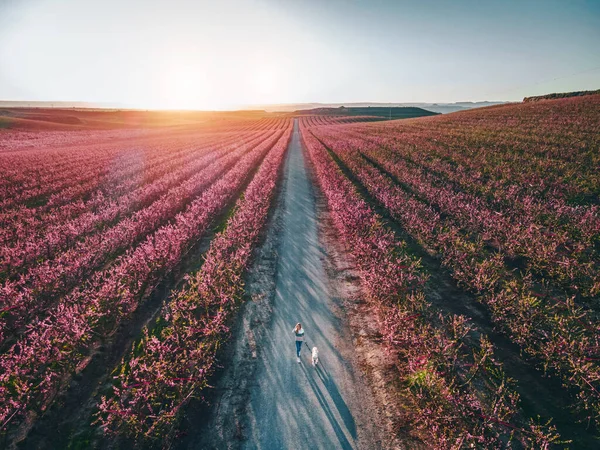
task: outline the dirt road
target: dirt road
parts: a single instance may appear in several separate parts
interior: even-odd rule
[[[283,228],[276,272],[276,289],[272,317],[265,330],[263,342],[258,342],[259,358],[255,384],[251,389],[246,438],[242,446],[249,449],[316,448],[326,449],[377,448],[373,419],[368,413],[371,409],[369,390],[355,365],[352,340],[343,316],[331,295],[329,281],[323,265],[324,251],[319,242],[314,191],[307,170],[296,121],[285,169]],[[298,321],[303,323],[307,343],[301,351],[301,363],[296,362],[293,328]],[[318,346],[321,363],[313,369],[310,352],[312,346]]]

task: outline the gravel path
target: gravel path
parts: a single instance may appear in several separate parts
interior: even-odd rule
[[[263,342],[256,342],[259,349],[256,380],[250,390],[246,435],[242,447],[247,449],[320,448],[324,449],[379,448],[374,429],[370,391],[355,365],[353,343],[343,315],[333,297],[323,261],[326,256],[319,241],[315,197],[306,166],[296,120],[285,169],[286,179],[283,206],[283,233],[278,254],[276,286],[272,317],[265,326]],[[300,364],[296,362],[293,328],[298,321],[303,323],[307,342],[302,351]],[[310,349],[313,345],[319,347],[320,363],[315,369],[311,364]]]

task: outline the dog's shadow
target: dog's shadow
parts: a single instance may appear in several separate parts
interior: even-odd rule
[[[343,421],[345,427],[352,438],[356,439],[357,435],[356,424],[351,412],[343,398],[335,382],[319,357],[318,364],[313,369],[323,384]],[[352,448],[331,410],[326,398],[312,375],[303,367],[306,373],[309,383],[332,425],[343,448]]]

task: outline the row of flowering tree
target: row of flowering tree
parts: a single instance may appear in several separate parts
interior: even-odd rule
[[[204,168],[182,183],[170,189],[147,207],[138,211],[99,233],[85,237],[54,259],[48,259],[34,266],[15,280],[7,280],[0,289],[0,303],[4,315],[0,319],[0,342],[33,319],[44,315],[48,306],[52,306],[61,295],[65,295],[85,278],[129,249],[151,233],[173,220],[177,213],[181,212],[196,198],[201,195],[235,165],[241,156],[250,149],[274,143],[282,132],[276,131],[262,135],[231,152],[224,150],[220,158],[215,160],[211,154],[202,158]]]
[[[5,212],[12,210],[25,211],[29,209],[44,211],[70,203],[102,186],[103,182],[109,180],[118,183],[126,172],[139,169],[140,158],[147,159],[149,163],[156,158],[167,158],[171,149],[175,152],[190,144],[190,135],[179,136],[169,133],[162,137],[150,136],[144,139],[110,141],[90,142],[86,141],[79,145],[56,148],[42,137],[32,150],[12,153],[3,153],[0,162],[7,173],[6,182],[0,188],[0,211]],[[196,131],[193,135],[200,137],[205,135]]]
[[[354,131],[343,136],[336,135],[336,130],[319,130],[319,136],[331,143],[340,140],[394,176],[395,180],[416,196],[443,215],[452,219],[469,233],[479,235],[486,245],[496,251],[503,251],[511,258],[523,258],[537,276],[554,279],[561,287],[580,297],[582,301],[600,294],[600,265],[598,261],[598,240],[600,236],[600,211],[598,205],[570,206],[560,199],[544,201],[535,195],[518,195],[513,183],[505,187],[485,187],[486,195],[480,181],[480,192],[474,188],[483,177],[481,173],[471,173],[468,177],[466,171],[447,162],[423,163],[430,149],[421,146],[419,152],[405,153],[389,138],[360,136]]]
[[[171,189],[177,187],[202,170],[209,164],[240,147],[246,142],[242,135],[236,140],[213,143],[207,146],[197,147],[187,151],[182,155],[175,155],[151,168],[147,163],[142,174],[129,178],[130,182],[126,189],[112,189],[110,196],[100,191],[89,201],[79,203],[81,209],[78,214],[71,213],[75,208],[69,210],[67,217],[61,217],[60,212],[54,211],[49,215],[42,215],[30,221],[24,227],[22,222],[18,224],[19,239],[12,245],[4,245],[0,247],[0,271],[4,278],[13,278],[24,270],[44,260],[53,258],[60,252],[80,241],[83,237],[103,230],[139,210],[146,208]],[[263,140],[262,134],[247,141]]]
[[[24,140],[26,149],[17,146],[19,133],[4,133],[2,143],[7,143],[0,157],[0,167],[4,176],[0,180],[0,214],[7,209],[29,208],[42,210],[71,202],[91,189],[102,186],[102,182],[114,178],[117,182],[122,165],[137,164],[143,157],[145,163],[157,157],[168,158],[170,152],[176,152],[196,141],[201,142],[210,139],[224,141],[228,134],[231,139],[244,134],[285,127],[285,118],[259,119],[225,119],[166,130],[127,130],[122,133],[113,132],[101,134],[90,130],[75,133],[43,132],[37,133]],[[10,152],[11,144],[15,149]],[[80,136],[74,140],[73,135]]]
[[[564,384],[579,392],[575,406],[587,413],[590,420],[600,423],[600,367],[597,363],[597,352],[600,345],[596,300],[600,289],[600,266],[595,245],[600,229],[596,205],[569,207],[556,198],[540,212],[540,208],[517,208],[512,212],[509,204],[487,199],[471,190],[463,190],[405,157],[404,147],[394,147],[389,140],[381,141],[382,130],[377,130],[371,139],[363,139],[354,129],[344,136],[344,129],[314,128],[314,133],[331,149],[366,188],[412,236],[439,256],[459,283],[473,291],[490,310],[494,320],[509,337],[538,362],[543,369],[562,378]],[[579,230],[564,216],[583,218]],[[522,200],[513,204],[527,204],[527,197],[516,196]],[[537,205],[544,203],[539,196],[536,201]],[[541,133],[545,140],[550,133]]]
[[[4,427],[29,419],[47,408],[74,373],[82,370],[89,362],[94,350],[106,340],[148,297],[156,285],[178,266],[185,255],[201,238],[214,220],[236,197],[265,157],[282,138],[285,131],[281,130],[254,147],[227,157],[233,159],[231,166],[220,172],[201,193],[169,222],[149,235],[141,242],[116,259],[107,269],[94,272],[83,285],[73,290],[48,307],[44,314],[27,326],[25,330],[0,358],[0,423]],[[210,172],[203,173],[206,178]]]
[[[227,222],[225,230],[214,238],[200,270],[188,278],[185,286],[173,295],[154,326],[145,330],[143,338],[137,342],[116,371],[113,392],[102,400],[99,407],[98,420],[106,431],[135,438],[166,440],[184,405],[192,398],[202,398],[214,369],[217,352],[229,335],[229,324],[241,301],[243,294],[243,275],[249,263],[253,248],[267,220],[269,209],[276,192],[276,187],[291,131],[290,126],[266,158],[241,198],[236,203],[235,212]]]
[[[309,127],[318,126],[339,124],[350,123],[357,123],[377,121],[384,120],[383,118],[375,116],[366,116],[322,115],[308,115],[301,118],[304,124]]]
[[[88,161],[89,166],[97,164],[104,166],[103,172],[84,188],[79,184],[75,183],[81,195],[74,199],[70,188],[56,190],[52,198],[62,198],[61,202],[48,202],[36,207],[31,207],[19,202],[17,207],[5,209],[0,215],[0,244],[2,248],[20,245],[32,238],[41,238],[47,233],[52,233],[51,225],[64,225],[84,214],[96,214],[112,203],[121,203],[127,196],[160,178],[192,162],[203,154],[228,145],[235,145],[251,138],[256,133],[228,133],[228,136],[213,133],[202,137],[194,135],[190,141],[163,143],[152,143],[140,151],[136,149],[132,151],[120,150],[122,154],[112,154],[108,161]],[[48,182],[45,186],[51,190],[64,167],[45,167]],[[80,173],[85,173],[89,170],[86,164],[73,162],[73,167]],[[102,155],[105,153],[93,148],[89,153]],[[121,148],[122,144],[115,144],[115,151]],[[9,163],[0,158],[0,162]]]
[[[414,426],[420,430],[428,444],[436,448],[507,447],[512,439],[530,447],[547,448],[557,438],[553,430],[522,418],[519,413],[518,398],[495,358],[492,344],[461,316],[446,317],[435,312],[426,301],[422,290],[427,277],[417,260],[406,251],[404,244],[384,225],[330,156],[327,148],[304,126],[303,138],[315,170],[318,182],[326,198],[334,223],[346,246],[353,256],[368,300],[377,314],[380,330],[389,350],[395,354],[400,379],[410,404],[406,406]]]

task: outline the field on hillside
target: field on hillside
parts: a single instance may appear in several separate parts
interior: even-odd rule
[[[265,117],[264,111],[211,112],[193,111],[160,111],[126,110],[85,109],[73,108],[0,108],[0,129],[39,131],[69,131],[154,128],[159,128],[183,126],[199,126],[212,128],[226,126],[234,120],[260,119]]]
[[[316,126],[302,118],[303,137],[343,240],[355,255],[363,286],[379,317],[381,335],[398,357],[398,370],[405,383],[415,426],[433,435],[439,447],[470,444],[496,447],[512,433],[527,446],[543,447],[554,431],[528,420],[516,398],[532,396],[528,389],[544,381],[512,363],[511,383],[495,348],[496,342],[475,327],[487,328],[502,341],[502,356],[520,357],[503,343],[506,339],[523,354],[525,366],[535,366],[542,373],[560,381],[565,391],[548,389],[554,404],[565,403],[555,419],[564,437],[572,438],[576,421],[584,421],[586,432],[597,429],[600,418],[600,331],[598,318],[600,294],[600,96],[501,106],[433,118],[340,126]],[[454,297],[451,291],[429,286],[441,278],[439,271],[447,272],[458,289],[470,293],[471,297]],[[535,398],[528,400],[528,409],[549,420],[548,413]],[[456,300],[474,319],[456,314]],[[483,306],[483,319],[475,306],[467,305],[471,298]],[[576,447],[589,445],[576,440]]]
[[[276,207],[290,144],[299,131],[310,179],[328,212],[336,238],[355,266],[360,292],[377,326],[375,342],[393,361],[385,388],[400,412],[391,419],[394,433],[405,433],[428,448],[547,448],[572,439],[572,449],[593,446],[600,422],[600,95],[492,107],[446,115],[387,121],[371,116],[271,115],[264,113],[160,113],[17,109],[0,112],[0,446],[53,447],[44,439],[53,435],[62,446],[111,446],[124,449],[135,440],[141,446],[173,444],[191,400],[211,399],[217,368],[230,363],[223,351],[245,295],[246,277]]]
[[[49,132],[39,131],[32,135],[13,131],[2,135],[4,151],[0,156],[3,176],[1,181],[0,334],[0,422],[4,431],[26,427],[58,400],[73,378],[90,375],[97,383],[115,367],[87,368],[91,364],[118,363],[122,356],[130,363],[148,358],[148,368],[163,369],[149,360],[178,357],[169,363],[169,373],[129,373],[140,383],[162,391],[154,392],[162,414],[156,421],[165,423],[188,393],[206,384],[218,343],[226,331],[228,309],[241,285],[230,277],[243,271],[248,259],[248,251],[265,219],[291,130],[291,119],[232,117],[210,123],[162,130]],[[181,272],[198,265],[198,245],[214,234],[212,227],[218,225],[225,230],[212,240],[199,276],[210,292],[221,292],[219,297],[206,295],[201,313],[183,324],[185,309],[181,299],[192,287],[183,287],[179,295],[166,301],[168,307],[160,313],[160,294],[173,286]],[[150,324],[145,336],[130,354],[131,339],[123,338],[125,327],[133,329],[137,340],[143,324],[158,314],[159,325]],[[165,333],[170,326],[177,334],[178,353],[170,352],[168,341],[162,340],[160,349],[153,345],[152,333]],[[152,403],[148,394],[135,390],[143,408]],[[118,417],[119,412],[114,406],[106,411]],[[223,257],[231,264],[223,273]],[[170,407],[161,402],[170,399]],[[149,308],[138,313],[146,303]]]

